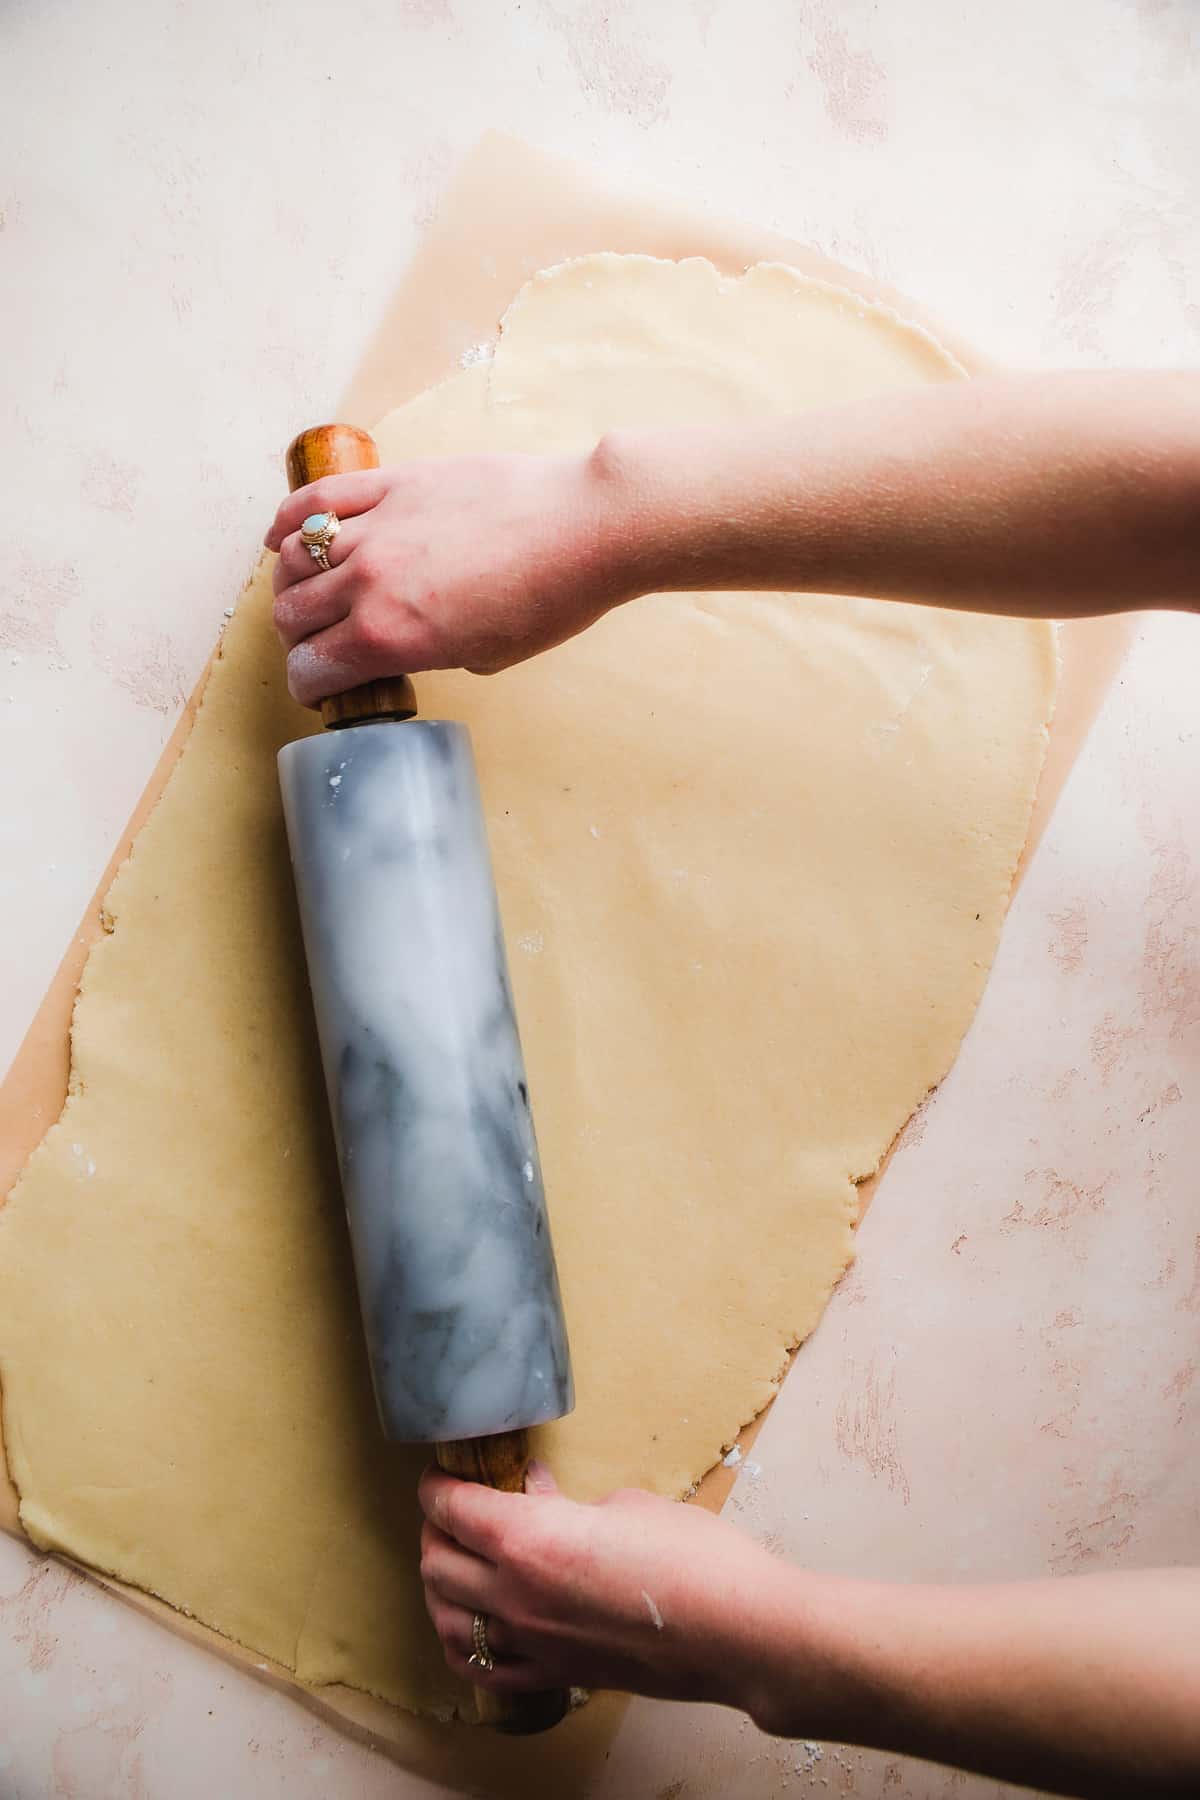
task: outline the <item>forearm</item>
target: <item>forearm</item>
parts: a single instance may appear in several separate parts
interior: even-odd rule
[[[773,1565],[735,1657],[745,1705],[765,1728],[781,1735],[824,1737],[955,1764],[1002,1779],[1094,1797],[1196,1793],[1200,1778],[1200,1571],[1176,1569],[971,1587],[891,1586],[815,1577]]]
[[[988,378],[908,391],[813,413],[734,427],[614,432],[601,442],[591,462],[605,524],[595,541],[621,597],[661,589],[759,588],[854,594],[993,612],[1062,617],[1134,608],[1200,608],[1200,373],[1068,374]]]

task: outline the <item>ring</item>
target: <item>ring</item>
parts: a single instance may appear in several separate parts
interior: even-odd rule
[[[468,1659],[468,1666],[478,1666],[485,1672],[491,1672],[495,1667],[495,1658],[488,1643],[487,1634],[487,1618],[485,1614],[476,1611],[473,1618],[472,1630],[473,1652]]]
[[[300,531],[301,541],[308,549],[313,559],[323,571],[330,572],[331,566],[328,557],[328,548],[341,529],[341,524],[336,514],[329,511],[315,513],[307,517],[302,523]]]

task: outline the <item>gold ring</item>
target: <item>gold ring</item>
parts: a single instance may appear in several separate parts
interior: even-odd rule
[[[300,533],[301,540],[318,566],[324,571],[329,572],[331,567],[328,557],[328,548],[341,529],[341,524],[336,514],[331,511],[313,513],[302,522]]]
[[[473,1652],[468,1659],[468,1666],[477,1666],[485,1672],[491,1672],[495,1667],[495,1658],[490,1648],[487,1637],[487,1618],[485,1614],[476,1611],[473,1618],[472,1632]]]

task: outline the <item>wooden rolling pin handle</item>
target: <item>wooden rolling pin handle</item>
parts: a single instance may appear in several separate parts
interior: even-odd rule
[[[291,492],[327,476],[379,467],[378,450],[370,434],[346,424],[328,424],[308,428],[291,442],[284,462]],[[418,709],[414,691],[407,675],[379,679],[321,701],[322,722],[331,729],[372,720],[401,720],[413,717]]]
[[[438,1444],[434,1449],[438,1465],[450,1474],[506,1492],[522,1492],[530,1458],[528,1432],[522,1430]],[[570,1709],[569,1692],[560,1690],[503,1697],[476,1687],[475,1698],[480,1722],[509,1735],[533,1735],[557,1725]]]

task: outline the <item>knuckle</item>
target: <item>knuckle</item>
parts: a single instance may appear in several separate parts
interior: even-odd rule
[[[380,611],[370,607],[354,609],[354,634],[362,651],[371,658],[377,660],[385,658],[396,649],[395,631],[386,615]],[[456,1500],[451,1504],[458,1507],[461,1503]]]
[[[427,669],[460,666],[461,660],[457,647],[451,640],[446,630],[432,619],[427,609],[418,604],[407,604],[399,614],[399,629],[402,634],[405,647],[414,667]]]
[[[503,1547],[503,1563],[521,1583],[532,1585],[541,1575],[545,1565],[549,1546],[543,1535],[519,1531],[511,1532]]]
[[[463,1522],[463,1512],[462,1489],[454,1486],[445,1496],[440,1509],[442,1528],[451,1536],[457,1539]]]
[[[506,1534],[502,1525],[492,1518],[484,1516],[476,1519],[473,1524],[473,1541],[476,1553],[483,1556],[487,1561],[496,1562],[504,1560],[506,1553],[505,1548]]]
[[[285,543],[276,560],[272,575],[273,586],[276,592],[298,581],[306,571],[298,567],[294,555]]]
[[[440,1586],[445,1574],[444,1557],[434,1548],[425,1551],[420,1558],[419,1570],[422,1583],[434,1593],[440,1592]]]
[[[363,588],[370,588],[381,582],[384,574],[380,552],[376,546],[369,538],[356,547],[353,553],[353,566],[356,582]]]
[[[303,505],[303,516],[307,516],[315,512],[334,510],[331,486],[328,478],[322,477],[303,490],[303,499],[298,501],[298,506]]]

